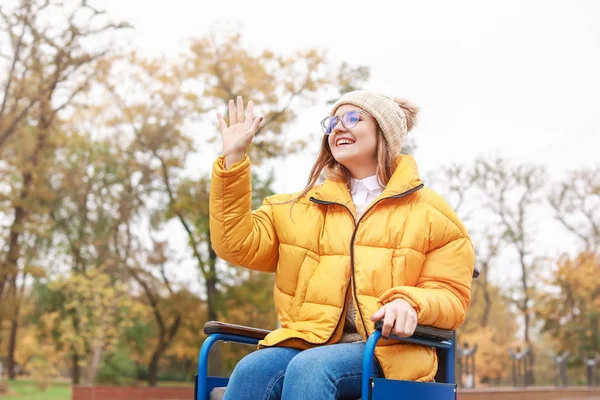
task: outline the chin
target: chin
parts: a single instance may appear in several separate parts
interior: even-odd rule
[[[349,155],[334,155],[334,159],[339,163],[345,166],[352,164],[353,157]]]
[[[350,157],[343,157],[335,160],[341,165],[345,167],[349,170],[353,170],[353,167],[357,165],[358,164],[356,160]]]

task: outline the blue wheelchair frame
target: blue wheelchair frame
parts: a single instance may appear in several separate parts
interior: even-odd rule
[[[394,398],[400,396],[408,398],[415,396],[445,400],[456,399],[456,387],[454,373],[455,339],[435,339],[428,337],[418,336],[418,329],[414,336],[407,338],[403,338],[391,335],[390,338],[404,342],[437,348],[438,354],[443,361],[442,367],[445,371],[444,383],[434,382],[419,382],[378,378],[373,378],[374,356],[375,346],[382,336],[380,327],[368,337],[363,357],[362,370],[362,400],[380,400]],[[195,400],[209,400],[210,393],[214,388],[227,386],[228,378],[208,376],[208,356],[211,348],[217,341],[232,342],[254,345],[258,344],[259,339],[253,337],[224,333],[213,333],[208,336],[202,346],[199,354],[195,393]]]

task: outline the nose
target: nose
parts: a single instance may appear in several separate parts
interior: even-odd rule
[[[347,130],[342,123],[342,119],[340,118],[335,126],[332,133],[341,132],[347,131]]]

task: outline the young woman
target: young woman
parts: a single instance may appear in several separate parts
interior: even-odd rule
[[[355,91],[343,95],[335,104],[330,115],[321,121],[324,134],[320,153],[312,169],[306,188],[300,193],[272,196],[256,211],[251,210],[251,184],[250,159],[244,154],[263,118],[255,118],[251,100],[245,109],[242,97],[229,101],[229,125],[217,114],[222,133],[223,155],[214,162],[210,196],[210,227],[212,244],[219,257],[235,265],[275,273],[274,299],[281,328],[270,333],[259,345],[259,349],[241,360],[232,374],[224,399],[352,399],[361,396],[361,363],[365,339],[374,331],[374,322],[384,320],[382,335],[411,336],[417,323],[455,330],[464,320],[469,303],[474,260],[474,250],[467,231],[449,205],[437,194],[422,185],[414,158],[400,153],[404,138],[415,124],[418,108],[408,102],[365,91]],[[388,340],[377,345],[375,356],[379,368],[378,375],[393,379],[432,381],[438,368],[435,349]],[[316,183],[323,172],[326,178],[323,184]]]

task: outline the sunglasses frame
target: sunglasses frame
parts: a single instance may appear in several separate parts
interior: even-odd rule
[[[332,115],[328,116],[321,120],[321,125],[324,135],[331,135],[339,122],[341,121],[344,128],[349,130],[355,127],[357,123],[361,120],[359,119],[353,126],[349,127],[344,123],[344,118],[348,113],[352,112],[356,112],[360,114],[369,115],[369,113],[363,110],[358,110],[349,110],[344,113],[340,116]],[[334,118],[336,122],[331,131],[332,132],[327,133],[328,126],[324,123],[330,118]]]

